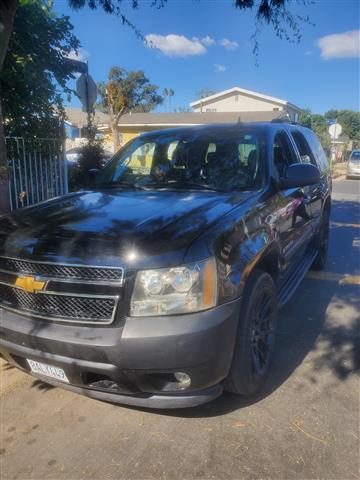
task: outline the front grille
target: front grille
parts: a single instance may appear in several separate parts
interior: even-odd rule
[[[114,282],[121,283],[123,279],[123,268],[106,267],[86,266],[64,264],[40,262],[34,262],[26,260],[4,257],[0,257],[0,270],[17,273],[48,277],[55,279],[59,279],[74,280],[88,282]]]
[[[86,322],[97,323],[111,323],[117,303],[117,298],[85,297],[65,295],[38,293],[29,293],[17,288],[8,285],[0,284],[0,305],[5,308],[17,310],[27,314],[47,319],[52,319],[64,321]]]

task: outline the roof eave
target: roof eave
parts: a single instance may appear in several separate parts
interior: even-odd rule
[[[192,107],[200,106],[205,103],[227,95],[227,94],[236,92],[254,96],[267,101],[279,104],[279,105],[288,106],[296,110],[301,111],[301,109],[287,101],[278,98],[265,95],[238,87],[233,87],[233,88],[225,90],[216,94],[211,95],[195,101],[188,104]]]

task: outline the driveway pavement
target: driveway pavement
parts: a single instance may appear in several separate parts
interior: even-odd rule
[[[320,273],[310,273],[300,286],[296,295],[282,311],[274,365],[265,392],[250,402],[229,394],[207,405],[184,411],[146,411],[103,403],[49,386],[1,363],[1,479],[148,479],[153,478],[180,479],[327,479],[349,480],[359,478],[359,447],[360,403],[358,374],[360,370],[360,286],[359,181],[339,180],[334,182],[334,206],[332,216],[330,255],[326,270]]]

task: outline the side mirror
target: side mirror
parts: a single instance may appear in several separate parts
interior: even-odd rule
[[[296,163],[289,166],[286,170],[284,178],[281,181],[281,189],[291,188],[302,187],[316,184],[320,182],[320,173],[317,167],[311,164]]]

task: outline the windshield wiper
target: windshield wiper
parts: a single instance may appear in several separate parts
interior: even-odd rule
[[[226,192],[226,190],[221,188],[205,184],[194,182],[183,181],[177,180],[169,180],[171,181],[163,182],[153,182],[147,183],[143,186],[150,187],[165,187],[163,188],[170,187],[187,187],[195,189],[205,190],[212,191]]]
[[[93,184],[94,187],[115,188],[119,187],[123,187],[138,190],[145,190],[147,189],[143,186],[136,183],[124,182],[114,181],[111,181],[107,182],[102,182]]]

